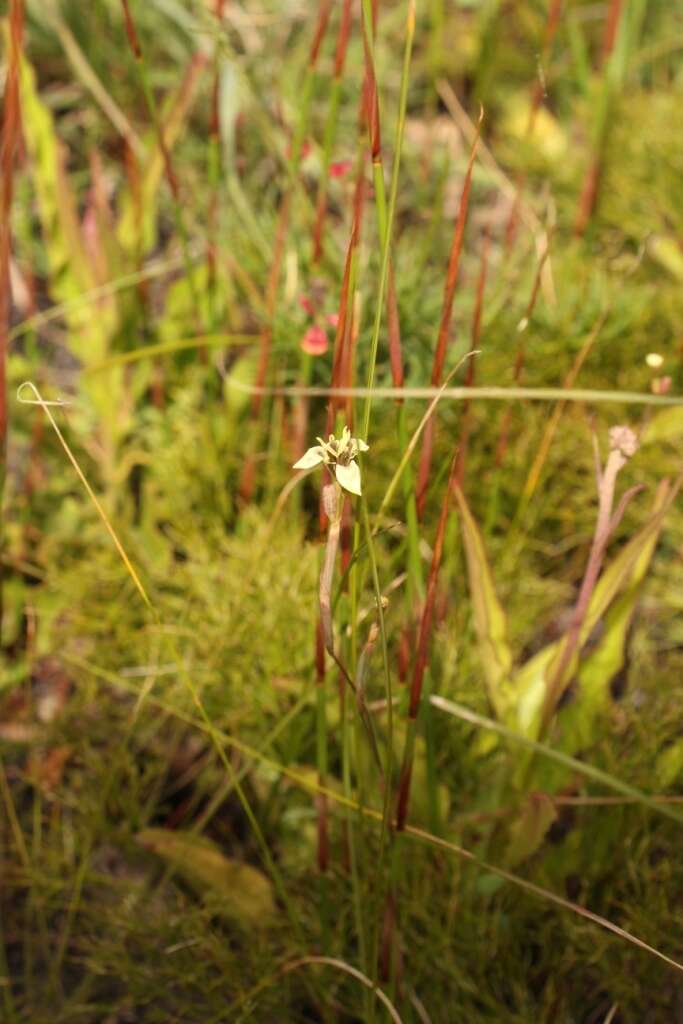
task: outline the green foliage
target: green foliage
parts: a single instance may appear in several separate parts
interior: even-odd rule
[[[591,332],[598,330],[575,386],[645,394],[642,404],[582,402],[438,402],[424,516],[411,522],[400,486],[373,536],[363,535],[358,504],[345,511],[333,598],[335,651],[350,679],[362,678],[383,764],[393,761],[390,789],[375,765],[344,671],[315,649],[320,550],[319,477],[294,478],[290,467],[327,427],[327,396],[251,392],[254,386],[329,386],[351,223],[364,130],[357,130],[366,57],[355,5],[344,74],[333,80],[341,5],[335,3],[314,69],[310,58],[317,11],[269,2],[259,12],[229,4],[219,27],[210,4],[132,3],[149,95],[130,52],[118,3],[59,4],[47,19],[30,3],[21,78],[23,153],[15,177],[13,276],[15,305],[8,368],[12,421],[5,503],[0,711],[0,1017],[4,1021],[372,1021],[368,989],[349,976],[311,966],[282,975],[283,965],[318,952],[365,972],[396,1001],[404,1024],[444,1020],[635,1024],[673,1021],[681,997],[677,972],[619,936],[454,854],[449,841],[611,921],[673,957],[683,876],[677,815],[681,778],[681,510],[672,488],[680,469],[681,408],[649,408],[654,377],[670,377],[669,396],[682,391],[678,346],[681,319],[680,12],[664,0],[628,3],[612,56],[601,69],[605,7],[565,3],[555,39],[544,51],[547,4],[419,4],[391,250],[407,387],[429,382],[446,265],[479,98],[485,102],[484,149],[475,165],[446,372],[468,349],[483,247],[490,246],[475,384],[560,388]],[[644,485],[613,538],[543,743],[556,755],[514,741],[534,738],[589,553],[597,513],[590,434],[628,421],[642,441],[619,486]],[[365,383],[377,336],[376,387],[392,382],[383,309],[376,309],[382,261],[369,170],[358,245],[349,266],[353,381]],[[426,406],[407,398],[400,410],[376,393],[361,479],[371,523]],[[375,51],[386,187],[394,163],[407,4],[380,4]],[[465,461],[444,533],[420,713],[413,727],[405,722],[432,543],[456,443]],[[24,379],[70,404],[51,409],[154,603],[148,613],[40,408],[12,402]],[[381,812],[395,809],[400,753],[409,727],[414,758],[408,824],[440,834],[429,843],[381,831]],[[572,233],[585,170],[596,155],[602,160],[595,206],[582,239]],[[304,354],[300,340],[312,325],[326,332],[327,352]],[[437,694],[476,715],[459,721],[428,699]],[[127,149],[102,88],[134,130]],[[326,203],[319,260],[311,240],[322,195]],[[521,489],[540,451],[538,486],[524,503]],[[381,634],[370,554],[387,604]],[[154,119],[162,130],[178,185],[175,199]],[[545,90],[532,130],[528,120],[539,75]],[[382,641],[394,699],[390,729]],[[357,435],[366,396],[351,401]],[[320,871],[320,836],[326,828],[327,870]],[[557,409],[557,424],[545,452],[546,424]],[[537,275],[546,231],[550,256]],[[662,354],[655,374],[645,355]]]

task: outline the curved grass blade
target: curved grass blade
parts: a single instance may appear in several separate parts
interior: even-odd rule
[[[434,695],[430,699],[431,704],[444,712],[476,726],[493,732],[515,744],[522,746],[611,789],[642,805],[683,825],[683,813],[668,805],[652,798],[645,793],[604,771],[553,748],[544,743],[531,739],[490,718],[478,714],[466,707],[442,697]]]
[[[516,886],[562,908],[580,916],[656,957],[683,974],[683,964],[668,956],[631,933],[603,917],[557,894],[506,870],[490,864],[463,847],[436,836],[425,830],[407,824],[403,834],[450,852],[474,864],[482,870],[494,874]],[[325,794],[331,801],[351,809],[378,823],[382,821],[382,812],[360,805],[356,801],[330,788],[322,788],[311,777],[269,758],[240,740],[174,707],[167,702],[150,694],[149,702],[156,707],[196,728],[213,733],[224,744],[242,752],[246,756],[267,766],[300,787],[312,793]],[[135,695],[137,691],[132,682],[109,671],[96,666],[77,656],[64,654],[64,660],[117,688]],[[492,723],[493,727],[498,728],[498,723]]]

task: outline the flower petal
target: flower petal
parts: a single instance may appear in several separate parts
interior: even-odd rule
[[[349,492],[357,495],[361,495],[361,483],[360,470],[356,462],[352,461],[345,465],[338,463],[336,466],[336,478],[339,484]]]
[[[367,452],[369,450],[369,446],[362,439],[358,438],[359,439],[355,439],[359,451],[363,452]]]
[[[340,161],[332,162],[329,167],[329,173],[331,178],[338,178],[343,176],[348,173],[352,166],[352,161],[348,159],[345,159]]]
[[[315,446],[308,449],[304,455],[292,466],[296,469],[309,469],[318,465],[324,461],[324,454],[323,449],[319,446]]]
[[[328,338],[324,329],[318,325],[313,325],[308,328],[300,341],[300,348],[306,353],[313,356],[323,355],[327,350],[328,346]]]

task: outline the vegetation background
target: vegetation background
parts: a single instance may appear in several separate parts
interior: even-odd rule
[[[683,7],[665,0],[252,0],[7,0],[2,21],[3,120],[0,159],[0,434],[4,446],[0,719],[0,1019],[10,1022],[354,1021],[663,1024],[683,1020],[681,670],[683,666],[683,518],[678,500],[683,429]],[[293,472],[305,449],[347,426],[370,447],[358,457],[362,496],[340,491],[327,468]]]

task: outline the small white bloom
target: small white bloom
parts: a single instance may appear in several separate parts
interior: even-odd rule
[[[325,458],[324,449],[320,446],[313,446],[307,450],[305,454],[294,464],[293,468],[298,469],[308,469],[313,468],[323,462]]]
[[[349,492],[357,495],[361,495],[361,485],[360,470],[356,462],[351,461],[347,464],[337,463],[335,470],[336,479],[341,486]]]
[[[294,465],[294,469],[310,469],[322,464],[333,467],[337,481],[345,490],[357,495],[361,495],[361,480],[359,466],[355,460],[360,452],[366,452],[370,448],[361,438],[353,438],[348,427],[344,426],[339,440],[330,434],[327,441],[318,437],[318,444],[310,448]]]
[[[648,366],[653,369],[660,369],[664,362],[664,357],[660,353],[654,352],[650,352],[645,356],[645,361]]]

